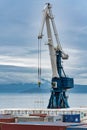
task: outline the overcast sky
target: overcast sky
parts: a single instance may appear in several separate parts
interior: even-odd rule
[[[74,78],[76,84],[87,84],[87,0],[36,0],[0,0],[0,65],[11,65],[21,67],[37,67],[37,55],[38,49],[37,51],[38,42],[37,38],[39,31],[41,23],[42,10],[43,10],[45,3],[50,2],[52,5],[52,10],[55,17],[55,21],[58,32],[61,45],[63,49],[69,56],[69,60],[63,62],[63,64],[66,74]],[[42,42],[42,67],[45,68],[51,68],[49,54],[48,46],[45,46],[44,43],[45,43],[47,39],[46,40],[44,35],[44,39]],[[0,81],[2,80],[4,81],[3,77],[5,76],[1,77]],[[5,72],[1,72],[2,66],[0,69],[1,74]]]

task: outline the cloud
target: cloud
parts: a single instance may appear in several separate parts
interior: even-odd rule
[[[1,55],[0,58],[0,65],[10,65],[24,67],[34,67],[38,68],[38,58],[31,57],[33,58],[25,57],[11,56],[5,56]],[[48,59],[45,60],[44,58],[41,63],[42,63],[42,68],[49,68],[50,64]]]
[[[38,37],[39,29],[41,24],[41,20],[42,12],[44,5],[47,1],[45,0],[44,1],[40,0],[36,1],[25,0],[14,0],[16,1],[8,0],[0,0],[0,65],[6,65],[20,67],[26,67],[24,68],[31,67],[38,67],[38,53],[37,55],[38,49],[37,49],[38,44],[37,35]],[[76,83],[86,83],[86,75],[87,69],[86,70],[87,60],[86,62],[87,57],[86,54],[87,46],[86,41],[87,43],[87,9],[86,4],[87,6],[87,0],[81,1],[83,0],[78,0],[74,1],[70,0],[64,1],[66,0],[57,0],[59,1],[54,0],[50,0],[51,3],[53,8],[52,9],[53,13],[55,17],[55,21],[59,35],[60,42],[64,51],[70,55],[69,60],[65,61],[63,63],[65,70],[67,74],[74,78]],[[46,68],[44,69],[50,68],[51,70],[51,65],[50,60],[49,51],[47,46],[44,46],[45,41],[42,41],[42,61],[41,59],[42,64],[42,68]],[[47,44],[47,39],[46,32],[44,29],[44,38]],[[17,81],[17,77],[16,72],[14,77]],[[2,79],[4,83],[4,75]],[[48,73],[50,76],[47,77],[50,77],[52,76]],[[9,74],[7,79],[8,81],[9,76]]]
[[[23,83],[21,84],[26,83],[33,83],[37,84],[38,82],[38,69],[35,67],[28,67],[22,66],[24,67],[19,66],[9,65],[0,65],[0,84],[14,84]],[[45,80],[51,82],[51,74],[50,70],[45,68],[44,70],[44,68],[42,69],[41,80],[42,78],[41,82],[43,83]]]
[[[36,57],[34,57],[37,53],[38,52],[34,50],[33,54],[33,57],[32,58],[31,55],[27,57],[26,55],[24,56],[17,56],[19,55],[11,56],[5,56],[1,55],[0,58],[0,65],[9,66],[11,67],[12,66],[16,67],[16,69],[17,70],[13,71],[15,69],[9,69],[8,68],[6,69],[10,72],[11,71],[13,72],[9,74],[13,75],[12,74],[16,77],[15,82],[17,79],[17,83],[19,81],[20,83],[20,80],[19,79],[23,80],[21,79],[24,79],[20,77],[26,76],[24,77],[31,75],[30,72],[30,69],[29,70],[29,71],[26,71],[27,68],[31,68],[32,72],[34,68],[38,68],[38,58]],[[84,59],[86,52],[85,50],[85,52],[81,50],[78,50],[71,49],[67,50],[67,51],[69,55],[69,59],[67,61],[63,61],[63,65],[66,75],[70,77],[73,77],[75,81],[75,83],[81,84],[81,81],[83,85],[84,84],[86,83],[87,66],[86,68],[87,61],[85,60]],[[51,66],[50,58],[49,54],[49,50],[47,53],[47,51],[43,51],[42,56],[43,58],[41,60],[42,66],[41,64],[42,70],[42,71],[44,70],[44,73],[42,73],[43,76],[42,77],[46,78],[50,81],[52,77]],[[21,72],[23,72],[22,75],[19,73],[19,71],[21,67]],[[0,67],[2,71],[0,72],[5,72],[3,71],[5,70]],[[11,75],[8,75],[8,78],[5,79],[8,79],[9,77]],[[30,51],[30,54],[32,54],[32,51]],[[45,71],[44,69],[46,69],[46,73],[45,75]],[[37,75],[37,72],[35,71],[36,74],[34,75]],[[85,80],[85,82],[82,82],[83,81]],[[23,81],[26,82],[26,81],[27,80]],[[18,78],[19,76],[20,78]],[[12,79],[14,79],[13,77]],[[4,76],[3,77],[4,79]]]
[[[25,67],[21,67],[9,65],[2,65],[4,66],[0,65],[0,70],[1,68],[0,75],[0,84],[4,83],[2,84],[16,83],[16,84],[19,83],[28,83],[33,82],[37,83],[38,79],[37,78],[37,69],[33,68],[34,67],[30,68],[26,67],[25,69]]]
[[[55,6],[53,7],[55,12],[55,18],[57,27],[59,34],[59,36],[61,43],[64,47],[77,49],[83,49],[83,51],[86,47],[87,48],[86,44],[87,40],[86,32],[87,28],[87,7],[86,9],[87,2],[86,0],[82,1],[82,0],[73,1],[69,0],[67,2],[63,0],[59,0],[58,3],[60,4],[57,4],[57,0]]]
[[[64,61],[63,66],[64,64],[65,71],[67,75],[73,77],[75,82],[75,83],[80,84],[87,84],[86,76],[87,72],[87,66],[86,68],[87,64],[86,58],[87,60],[86,56],[87,58],[86,54],[86,50],[78,50],[74,49],[70,49],[68,50],[67,50],[69,55],[69,59],[66,61]]]

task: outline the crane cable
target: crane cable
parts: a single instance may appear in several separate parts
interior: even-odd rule
[[[41,82],[41,39],[38,39],[38,85],[40,88]]]

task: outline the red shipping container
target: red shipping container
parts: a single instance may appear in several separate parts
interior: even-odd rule
[[[15,122],[15,118],[10,115],[6,114],[0,114],[0,122],[10,123],[14,122],[13,123]]]
[[[1,120],[0,118],[0,122],[9,123],[15,123],[15,118],[2,118]]]
[[[0,122],[0,130],[1,130],[2,126],[2,124],[4,123]]]
[[[40,124],[40,126],[37,122],[37,125],[35,124],[36,125],[32,124],[17,124],[13,123],[15,124],[2,124],[2,129],[0,130],[66,130],[66,126],[50,125],[44,124],[46,125],[42,124],[44,125]]]

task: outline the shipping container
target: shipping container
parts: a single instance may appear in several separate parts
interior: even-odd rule
[[[76,126],[71,126],[66,129],[67,130],[87,130],[87,125],[80,125]]]
[[[47,114],[43,114],[37,113],[39,114],[35,113],[37,114],[29,114],[29,116],[34,116],[45,117],[47,116]]]
[[[61,121],[62,123],[63,118],[62,120],[62,115],[57,115],[59,116],[47,116],[45,119],[46,121],[51,122],[56,122],[56,123]]]
[[[64,114],[63,117],[63,122],[69,122],[76,123],[80,123],[80,114],[69,114],[71,115],[67,114]]]
[[[9,123],[5,124],[2,124],[2,130],[66,130],[67,126],[67,125],[63,124],[59,123],[61,124],[50,123],[46,123],[48,122],[45,123],[41,122],[34,122],[30,123],[32,122],[28,123],[22,123],[24,122],[20,123],[11,123],[7,124]]]
[[[0,122],[10,123],[14,122],[13,123],[15,122],[15,118],[8,118],[4,119],[0,119]]]
[[[37,116],[35,113],[36,116],[32,115],[34,116],[19,116],[15,117],[15,121],[16,123],[19,122],[41,122],[39,121],[43,122],[41,121],[46,122],[57,122],[61,121],[62,123],[62,115],[54,116],[43,116],[45,115],[41,116]]]
[[[20,116],[15,118],[16,122],[33,122],[38,121],[36,122],[44,121],[44,117],[34,116]]]
[[[3,122],[0,122],[0,130],[2,130],[2,126]]]
[[[15,122],[15,118],[13,116],[6,114],[0,114],[0,122],[4,122],[9,123]]]

